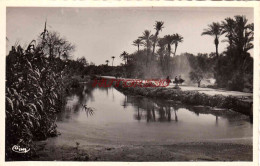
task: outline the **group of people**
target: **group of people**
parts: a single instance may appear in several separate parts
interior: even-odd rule
[[[185,80],[182,79],[180,74],[179,77],[176,76],[173,82],[174,83],[177,85],[180,84],[182,84]],[[171,83],[171,81],[168,75],[166,79],[167,81],[167,83]]]

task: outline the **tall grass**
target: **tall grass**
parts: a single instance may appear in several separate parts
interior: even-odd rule
[[[57,134],[55,120],[56,122],[56,113],[60,111],[62,107],[64,83],[63,83],[64,69],[67,63],[57,58],[50,58],[44,57],[42,51],[38,50],[32,51],[25,51],[19,46],[12,49],[6,59],[6,86],[5,90],[6,100],[6,160],[25,160],[31,157],[34,153],[33,140],[41,140],[51,136],[55,136]],[[18,146],[31,149],[27,154],[14,153],[11,149],[14,145],[18,145]]]

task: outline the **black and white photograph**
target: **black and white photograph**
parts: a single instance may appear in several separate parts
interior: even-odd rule
[[[111,7],[37,6],[6,6],[6,29],[3,59],[5,66],[2,77],[4,77],[5,109],[1,111],[4,118],[4,162],[12,163],[16,161],[47,161],[102,162],[106,161],[115,162],[189,162],[248,162],[251,166],[255,160],[254,148],[259,146],[253,142],[258,136],[254,129],[258,122],[255,95],[255,77],[259,77],[259,73],[254,73],[257,64],[255,46],[255,31],[260,29],[256,25],[255,7],[251,5],[237,6],[218,6],[216,1],[215,6],[115,6]]]

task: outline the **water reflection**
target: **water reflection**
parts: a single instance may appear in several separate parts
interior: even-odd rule
[[[68,142],[72,139],[79,139],[83,141],[95,143],[142,143],[162,143],[178,141],[199,141],[205,139],[240,138],[252,137],[252,126],[249,122],[249,118],[241,114],[226,110],[225,111],[217,109],[211,110],[211,108],[199,106],[191,106],[179,103],[180,102],[148,98],[124,94],[113,88],[94,88],[89,85],[83,85],[69,94],[64,111],[58,115],[58,130],[62,132],[62,137],[57,137],[57,139]],[[82,106],[95,108],[93,116],[87,116]]]
[[[134,107],[134,112],[133,119],[140,121],[146,121],[147,123],[154,122],[173,122],[177,123],[180,119],[178,117],[178,111],[181,109],[185,109],[193,113],[197,116],[208,114],[215,116],[215,125],[217,126],[219,122],[219,118],[224,118],[228,120],[230,124],[236,123],[235,119],[248,119],[242,115],[229,110],[223,110],[219,109],[213,110],[211,108],[203,106],[192,106],[181,104],[181,103],[169,100],[163,100],[157,99],[147,98],[140,96],[135,96],[124,94],[123,101],[121,97],[121,105],[124,111],[130,106]],[[104,104],[111,96],[114,103],[116,99],[116,94],[114,94],[119,92],[111,87],[92,87],[90,82],[89,84],[83,84],[78,88],[71,91],[67,98],[68,98],[64,111],[58,116],[58,120],[62,120],[64,118],[69,119],[73,111],[77,115],[79,111],[83,110],[87,111],[87,109],[83,107],[88,105],[85,103],[94,103],[96,102],[93,93],[94,90],[97,89],[103,94],[105,94],[107,99],[103,100]],[[93,110],[88,110],[87,115],[89,114],[93,115]],[[106,93],[102,93],[103,90]],[[118,106],[115,107],[118,108]]]
[[[72,113],[76,114],[80,111],[85,110],[88,116],[89,110],[85,108],[87,108],[88,107],[84,107],[86,102],[87,103],[89,100],[93,101],[95,100],[93,95],[92,92],[95,89],[91,86],[90,82],[89,84],[81,84],[79,88],[74,88],[67,92],[68,94],[66,102],[66,104],[63,111],[59,114],[58,113],[57,119],[58,121],[62,121],[65,117],[65,119],[70,119],[72,115]]]
[[[226,110],[214,111],[210,110],[210,108],[199,106],[200,107],[193,106],[189,106],[174,102],[175,101],[168,101],[155,99],[151,99],[142,97],[127,95],[126,94],[122,106],[125,108],[130,105],[134,106],[136,112],[134,116],[135,119],[139,121],[144,120],[148,122],[172,122],[170,121],[178,122],[178,110],[182,108],[188,109],[188,110],[192,112],[197,116],[201,114],[210,114],[215,116],[215,122],[217,126],[219,117],[230,118],[234,118],[242,115],[236,114],[235,114],[231,111]],[[224,111],[225,113],[222,112]]]

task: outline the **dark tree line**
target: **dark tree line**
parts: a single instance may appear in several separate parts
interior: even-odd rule
[[[236,16],[233,18],[227,18],[220,23],[212,23],[201,35],[210,35],[215,37],[214,42],[216,46],[216,55],[217,55],[215,67],[214,69],[217,86],[227,88],[233,90],[238,90],[242,91],[244,89],[248,89],[252,90],[253,80],[253,59],[248,51],[253,48],[254,30],[254,23],[249,23],[245,16]],[[218,46],[219,42],[218,39],[220,35],[223,35],[227,38],[222,42],[228,42],[228,45],[226,49],[222,54],[218,55]]]

